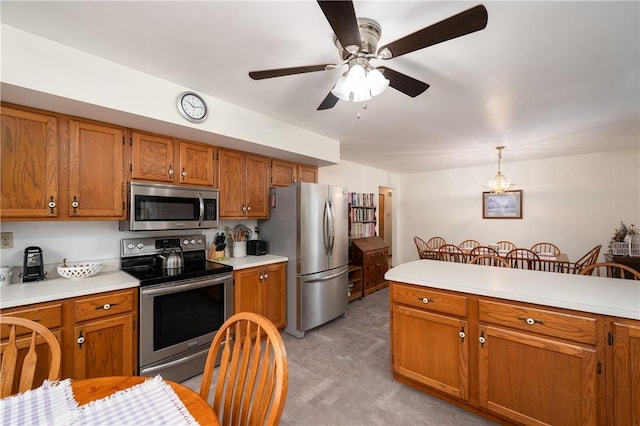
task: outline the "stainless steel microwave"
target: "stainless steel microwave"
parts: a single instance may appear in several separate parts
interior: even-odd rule
[[[168,230],[218,228],[218,199],[219,191],[213,188],[203,187],[152,184],[132,182],[128,187],[128,220],[119,222],[119,230],[125,231]]]

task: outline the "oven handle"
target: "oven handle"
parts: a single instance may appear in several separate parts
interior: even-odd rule
[[[225,274],[225,277],[219,277],[203,280],[199,280],[182,284],[164,285],[159,288],[146,288],[142,287],[141,290],[142,295],[159,295],[173,293],[180,291],[205,287],[213,285],[221,284],[231,278],[231,276]]]
[[[210,347],[208,346],[204,349],[196,353],[190,355],[161,365],[150,367],[146,367],[141,369],[141,375],[149,375],[149,374],[159,370],[163,370],[169,367],[175,366],[186,362],[192,359],[203,356],[201,355],[210,351]]]

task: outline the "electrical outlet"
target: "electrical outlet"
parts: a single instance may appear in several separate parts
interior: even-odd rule
[[[13,232],[1,232],[0,235],[0,249],[9,249],[13,248]]]

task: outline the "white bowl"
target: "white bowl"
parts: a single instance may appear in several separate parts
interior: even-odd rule
[[[102,266],[100,262],[83,262],[74,264],[70,263],[65,266],[58,266],[57,270],[60,276],[67,278],[74,279],[79,279],[91,277],[95,275],[100,271]]]

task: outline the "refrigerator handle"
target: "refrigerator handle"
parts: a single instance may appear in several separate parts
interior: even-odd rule
[[[329,255],[332,255],[333,253],[334,244],[335,240],[335,212],[333,206],[331,202],[331,199],[328,200],[329,214],[329,227],[330,231],[329,240]]]
[[[329,203],[327,198],[325,201],[323,216],[323,244],[324,242],[325,255],[328,256],[330,252],[329,230],[330,224],[329,216],[330,214],[330,208]]]

